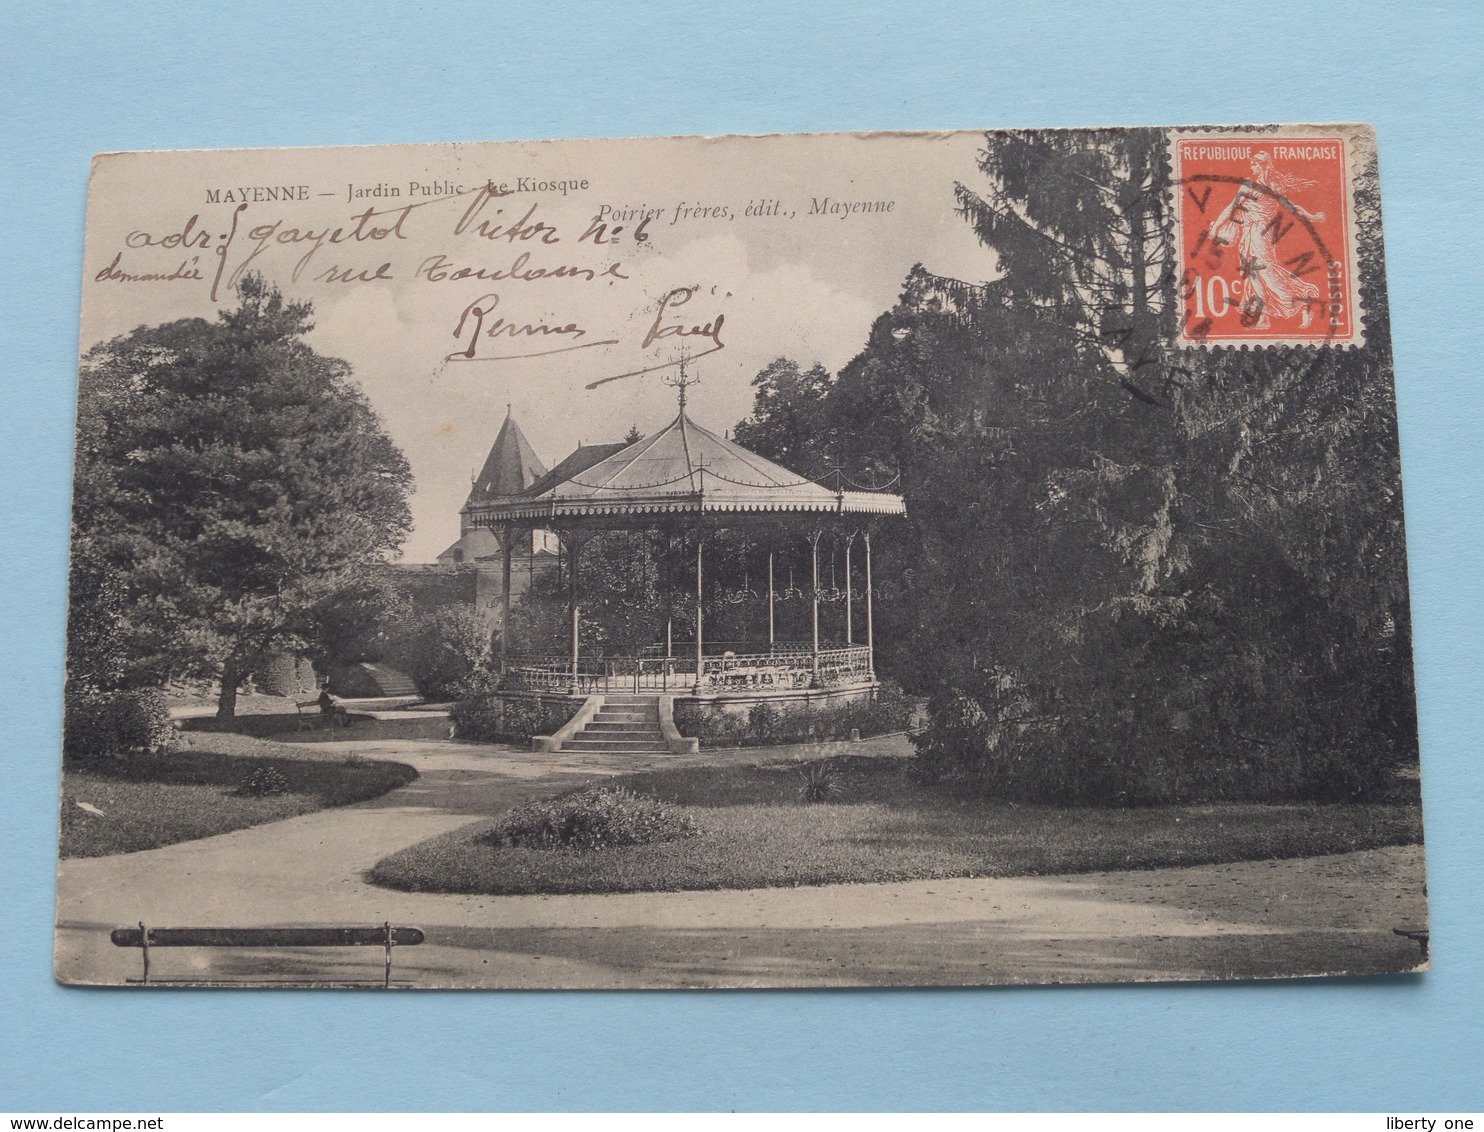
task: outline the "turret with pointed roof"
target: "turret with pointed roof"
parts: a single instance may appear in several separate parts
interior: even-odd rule
[[[507,403],[507,414],[480,472],[473,484],[470,495],[470,503],[494,498],[517,495],[524,491],[547,472],[547,468],[537,456],[513,417],[511,406]]]
[[[507,413],[481,469],[471,485],[471,490],[460,516],[460,539],[439,555],[438,562],[448,564],[492,562],[499,552],[499,544],[492,532],[469,523],[469,508],[520,495],[548,474],[547,468],[536,454],[513,416],[512,406],[507,403]],[[540,553],[549,540],[539,535],[522,535],[514,552],[524,561]]]

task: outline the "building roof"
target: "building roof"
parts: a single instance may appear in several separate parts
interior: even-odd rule
[[[547,473],[547,469],[537,456],[514,419],[508,404],[507,415],[482,468],[475,480],[469,498],[470,504],[487,499],[518,495]]]
[[[688,512],[694,514],[727,512],[905,514],[903,497],[891,493],[832,489],[794,473],[688,420],[683,404],[675,420],[654,435],[631,444],[581,448],[518,498],[493,500],[473,509],[476,523],[587,516],[621,516]],[[611,452],[587,463],[587,456],[607,447]]]
[[[588,445],[581,444],[570,454],[523,491],[523,495],[537,495],[572,477],[577,476],[626,447],[624,442]]]

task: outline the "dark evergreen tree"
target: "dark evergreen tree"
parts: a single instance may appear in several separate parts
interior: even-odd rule
[[[990,134],[981,158],[982,184],[958,188],[962,211],[994,257],[995,282],[975,285],[913,270],[897,305],[876,321],[864,350],[837,377],[798,381],[798,367],[780,360],[759,375],[757,406],[745,433],[763,455],[842,469],[877,486],[899,471],[909,519],[882,525],[877,542],[879,669],[934,697],[920,751],[925,772],[970,777],[1003,796],[1064,801],[1134,802],[1217,797],[1360,798],[1385,787],[1396,762],[1416,756],[1395,424],[1373,168],[1358,178],[1360,265],[1371,337],[1364,349],[1171,350],[1178,279],[1164,203],[1170,185],[1159,132],[1049,132]]]

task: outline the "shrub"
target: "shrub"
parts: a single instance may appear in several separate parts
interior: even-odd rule
[[[313,669],[307,660],[286,652],[274,652],[258,663],[252,675],[253,685],[260,694],[271,696],[296,696],[313,691],[316,685]]]
[[[494,674],[480,674],[473,690],[449,709],[454,738],[486,742],[501,741],[527,744],[533,735],[549,735],[569,721],[577,708],[568,704],[547,704],[540,701],[501,696],[496,693]]]
[[[760,733],[750,716],[715,709],[692,703],[684,703],[675,705],[673,719],[681,735],[697,738],[703,747],[719,748],[764,745],[769,742],[775,728],[770,726],[766,732]]]
[[[417,615],[406,626],[397,656],[423,696],[432,702],[457,699],[471,691],[480,665],[488,659],[491,642],[490,630],[472,609],[445,607]]]
[[[1393,789],[1402,759],[1397,751],[1381,743],[1367,746],[1357,743],[1326,743],[1319,739],[1304,744],[1302,734],[1298,743],[1263,750],[1251,760],[1253,773],[1269,788],[1264,792],[1273,797],[1289,797],[1318,802],[1367,801],[1382,797]]]
[[[850,738],[852,730],[864,737],[904,730],[909,726],[915,706],[896,685],[886,684],[868,702],[849,702],[832,706],[781,708],[769,703],[757,703],[746,716],[691,703],[677,704],[674,714],[677,729],[684,735],[698,738],[702,747],[738,747],[775,745]]]
[[[766,745],[778,731],[780,713],[772,704],[764,702],[756,705],[750,709],[748,716],[748,728],[757,745]]]
[[[63,748],[65,754],[71,757],[119,755],[156,750],[172,745],[175,735],[165,699],[157,689],[133,689],[109,692],[82,692],[69,689],[65,700]]]
[[[594,849],[672,841],[697,834],[696,823],[670,805],[619,787],[610,788],[589,786],[558,797],[531,801],[514,808],[482,839],[489,845],[508,847]]]
[[[117,688],[123,683],[127,666],[123,627],[125,600],[118,573],[102,560],[94,541],[75,528],[71,558],[66,646],[66,668],[69,689],[98,691]]]
[[[285,793],[289,790],[290,785],[286,777],[274,767],[264,765],[255,769],[237,790],[238,794],[255,797],[265,797]]]
[[[838,770],[833,764],[827,761],[808,763],[800,772],[801,784],[798,794],[799,800],[804,803],[825,803],[835,800],[843,792]]]
[[[913,776],[922,781],[1005,801],[1055,805],[1135,806],[1227,802],[1364,801],[1383,797],[1393,786],[1400,758],[1380,742],[1368,750],[1359,744],[1344,745],[1298,727],[1271,741],[1212,727],[1203,735],[1183,729],[1146,727],[1139,735],[1123,720],[1071,715],[1057,728],[1003,722],[1025,717],[1024,705],[956,691],[933,701],[928,728],[912,738],[917,750]]]

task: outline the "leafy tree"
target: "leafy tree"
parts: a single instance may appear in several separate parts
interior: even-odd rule
[[[666,619],[678,606],[684,608],[687,557],[679,539],[660,532],[599,532],[580,535],[578,565],[581,647],[584,655],[631,656],[664,639]],[[571,641],[570,600],[570,542],[564,545],[561,569],[541,572],[512,608],[511,638],[514,648],[522,652],[568,653]]]
[[[397,627],[409,621],[412,616],[412,600],[391,573],[380,571],[370,571],[327,594],[312,606],[307,616],[307,654],[323,672],[333,666],[386,660]]]
[[[694,575],[696,549],[694,533],[678,526],[674,530],[593,532],[581,537],[578,575],[582,656],[631,657],[663,645],[669,628],[676,655],[688,656],[694,647],[695,590]],[[766,600],[767,538],[753,529],[742,531],[721,529],[706,532],[704,556],[704,631],[707,642],[764,647],[767,639]],[[571,644],[569,551],[564,553],[563,570],[542,572],[512,606],[511,646],[518,652],[567,655]],[[807,614],[797,601],[790,603],[779,597],[777,611],[779,639],[807,637]],[[791,539],[781,532],[771,541],[777,548],[779,595],[787,584],[790,551],[797,559],[807,552],[798,536]]]
[[[272,649],[305,649],[314,608],[396,550],[409,528],[410,468],[351,379],[348,363],[316,354],[304,339],[312,327],[310,304],[285,301],[277,289],[251,274],[239,286],[239,305],[210,322],[195,318],[139,329],[94,347],[85,358],[80,377],[74,521],[98,564],[112,573],[123,591],[124,649],[133,680],[191,676],[219,681],[218,716],[234,714],[236,691],[260,657]]]
[[[832,376],[819,363],[804,371],[794,360],[780,357],[763,368],[751,381],[756,391],[754,415],[736,425],[735,434],[737,442],[747,448],[768,456],[792,470],[815,479],[826,477],[834,450],[835,423],[823,410],[825,397],[833,381]]]

